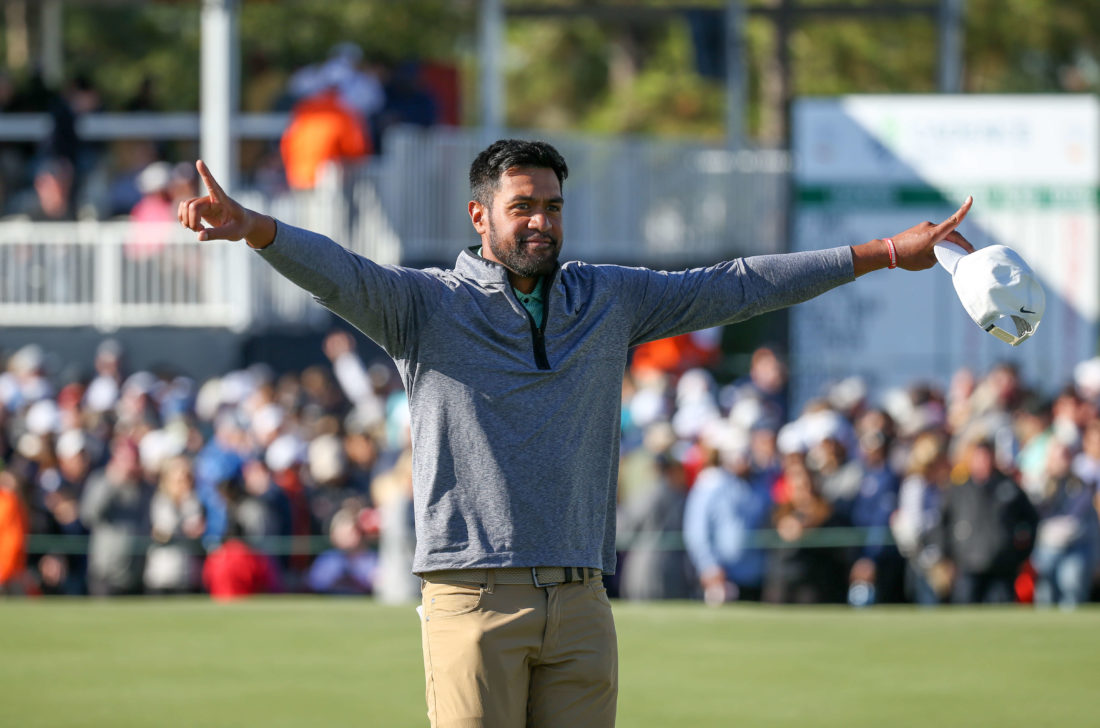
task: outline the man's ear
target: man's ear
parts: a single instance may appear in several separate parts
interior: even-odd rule
[[[483,204],[475,200],[469,201],[468,210],[471,221],[476,232],[480,235],[486,235],[488,231],[488,210]]]

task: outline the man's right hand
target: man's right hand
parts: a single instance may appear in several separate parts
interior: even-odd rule
[[[178,208],[178,219],[183,226],[197,233],[199,241],[220,240],[245,240],[252,248],[264,248],[273,241],[276,229],[275,222],[272,218],[254,212],[243,207],[225,193],[202,160],[197,160],[196,167],[208,194],[204,196],[192,198],[180,202]]]
[[[355,343],[353,338],[345,331],[335,331],[326,336],[323,342],[323,350],[327,358],[334,363],[342,356],[355,350]]]

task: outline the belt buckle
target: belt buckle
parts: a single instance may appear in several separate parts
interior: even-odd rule
[[[545,588],[550,586],[554,586],[559,584],[558,582],[546,583],[541,583],[538,578],[537,573],[537,567],[531,567],[531,573],[533,581],[534,586],[538,588]]]

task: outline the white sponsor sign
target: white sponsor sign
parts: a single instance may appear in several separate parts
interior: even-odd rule
[[[952,213],[970,193],[976,202],[960,230],[976,247],[1001,243],[1017,250],[1039,275],[1047,292],[1047,311],[1036,335],[1014,348],[981,331],[964,312],[946,272],[937,267],[924,273],[880,270],[795,308],[792,313],[792,393],[796,410],[829,383],[855,374],[865,377],[875,391],[922,381],[945,386],[954,370],[965,366],[980,374],[1002,359],[1017,362],[1025,379],[1050,393],[1070,381],[1073,364],[1096,354],[1100,282],[1100,264],[1097,190],[1100,174],[1100,104],[1093,96],[872,96],[797,101],[794,110],[795,193],[794,250],[807,250],[860,242],[895,234],[923,220],[940,221]]]

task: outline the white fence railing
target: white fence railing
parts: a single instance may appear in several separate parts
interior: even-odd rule
[[[561,151],[571,169],[564,187],[565,257],[598,262],[615,262],[653,266],[713,263],[734,256],[780,252],[787,248],[786,223],[790,154],[776,150],[726,150],[699,143],[616,137],[567,136],[547,138]],[[452,262],[461,246],[475,242],[467,213],[469,164],[490,140],[477,130],[409,128],[387,136],[383,186],[374,182],[379,171],[369,166],[352,176],[353,201],[361,179],[367,177],[401,243],[402,260],[412,262]]]
[[[198,139],[200,134],[200,118],[198,113],[178,112],[145,112],[111,113],[86,113],[76,118],[75,131],[82,139],[93,141],[124,139]],[[6,113],[0,119],[0,141],[38,141],[50,134],[53,128],[53,121],[48,113]],[[239,113],[235,118],[235,133],[238,138],[259,139],[278,139],[288,124],[289,113]]]
[[[325,315],[309,296],[275,274],[243,244],[201,243],[176,224],[136,225],[126,222],[37,223],[0,221],[0,322],[8,326],[95,326],[101,329],[153,325],[246,328],[321,321]],[[565,258],[663,267],[706,264],[736,256],[784,251],[790,155],[780,151],[728,151],[689,143],[569,137],[551,139],[571,164],[565,188]],[[469,163],[488,141],[477,131],[439,129],[397,129],[386,138],[386,155],[354,168],[328,167],[316,190],[270,198],[244,191],[241,202],[287,222],[324,233],[354,251],[382,263],[451,264],[462,246],[476,242],[467,214]]]
[[[209,326],[242,329],[250,323],[249,296],[248,251],[237,246],[198,243],[194,235],[173,224],[156,225],[96,221],[73,223],[42,223],[8,222],[0,224],[0,320],[6,326],[73,326],[90,325],[107,331],[126,326]]]

